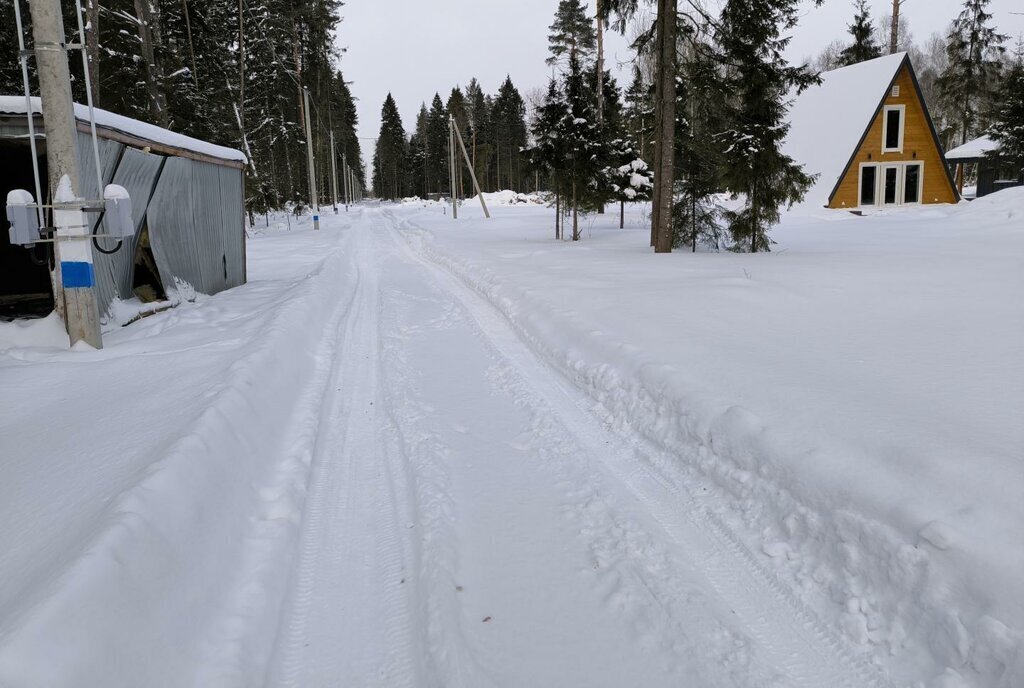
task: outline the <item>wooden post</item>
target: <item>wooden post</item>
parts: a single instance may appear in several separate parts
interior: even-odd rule
[[[95,290],[95,277],[89,228],[82,209],[76,145],[76,121],[74,117],[69,70],[60,0],[32,0],[30,9],[46,139],[46,150],[50,188],[54,204],[55,260],[59,274],[55,284],[55,300],[63,300],[65,321],[71,345],[83,340],[94,348],[103,348]],[[36,199],[40,204],[46,199]]]
[[[454,123],[453,117],[449,114],[449,147],[449,170],[452,208],[453,214],[452,213],[453,220],[458,220],[458,209],[456,179],[457,177],[455,167],[456,158],[454,148],[455,144]]]
[[[485,217],[489,219],[490,215],[484,199],[469,157],[460,132],[455,128],[455,135],[464,159],[469,170],[474,189],[480,201]]]

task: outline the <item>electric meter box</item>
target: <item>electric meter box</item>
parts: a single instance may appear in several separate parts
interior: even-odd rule
[[[122,239],[134,237],[135,233],[135,225],[132,215],[132,202],[126,189],[118,185],[111,184],[106,186],[104,190],[105,224],[105,230],[108,235]]]
[[[29,246],[39,241],[40,237],[37,210],[32,206],[34,202],[32,195],[27,191],[20,189],[16,189],[9,192],[7,196],[6,215],[7,219],[10,223],[9,234],[9,241],[13,245]]]

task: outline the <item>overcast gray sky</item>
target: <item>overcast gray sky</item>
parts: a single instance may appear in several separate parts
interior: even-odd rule
[[[521,92],[545,86],[552,70],[543,63],[547,55],[547,34],[558,0],[345,0],[337,43],[346,50],[340,65],[359,102],[360,136],[373,138],[378,133],[380,108],[389,90],[395,98],[408,132],[422,101],[428,103],[437,90],[445,101],[453,85],[463,86],[476,75],[487,92],[494,93],[507,73]],[[788,56],[795,61],[818,54],[832,40],[843,37],[853,12],[851,0],[828,0],[818,9],[806,0],[801,22],[794,34]],[[936,31],[944,31],[963,5],[961,0],[906,0],[902,10],[914,37],[920,41]],[[1024,32],[1024,17],[1009,14],[1024,11],[1023,0],[992,0],[990,7],[998,30],[1014,37]],[[623,64],[633,57],[625,39],[616,34],[609,37],[606,51],[611,61]],[[887,15],[891,10],[891,0],[869,0],[873,16]],[[372,141],[362,141],[366,163],[372,155]],[[713,9],[720,5],[717,0],[706,3]]]

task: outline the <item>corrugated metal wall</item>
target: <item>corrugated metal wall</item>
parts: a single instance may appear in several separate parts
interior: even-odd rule
[[[241,169],[183,158],[153,154],[103,138],[98,140],[103,180],[97,181],[90,134],[79,132],[76,141],[80,172],[80,194],[90,200],[99,200],[104,185],[114,183],[125,187],[131,196],[137,233],[144,223],[148,223],[151,247],[165,290],[177,289],[184,282],[197,292],[210,295],[245,282],[244,204]],[[93,250],[97,285],[97,299],[101,314],[105,313],[115,299],[133,298],[134,261],[137,239],[124,242],[118,251],[109,255]],[[28,129],[23,120],[12,121],[5,119],[0,128],[0,138],[25,138]],[[101,247],[113,248],[115,240],[97,239]],[[89,219],[94,222],[97,215],[89,213]]]
[[[166,289],[177,289],[176,278],[186,283],[200,293],[211,294],[244,283],[244,239],[241,170],[180,158],[168,158],[148,211],[148,222],[153,253]]]

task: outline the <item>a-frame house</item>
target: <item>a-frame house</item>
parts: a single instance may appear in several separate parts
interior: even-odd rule
[[[918,204],[957,203],[959,197],[909,57],[906,53],[898,53],[820,74],[822,82],[793,97],[788,120],[791,125],[782,151],[804,166],[805,172],[818,175],[816,182],[806,199],[808,203],[836,209],[860,210]]]

